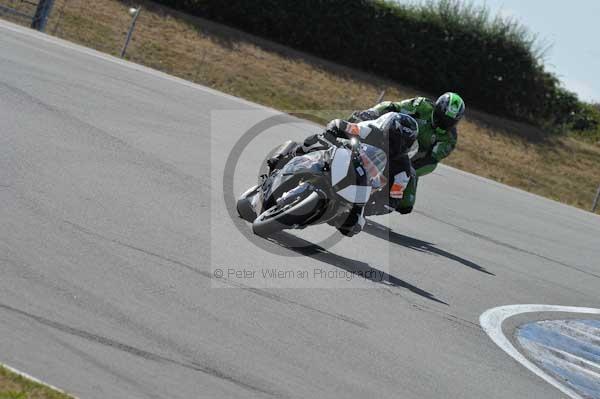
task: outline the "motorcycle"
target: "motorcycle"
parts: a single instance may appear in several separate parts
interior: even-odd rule
[[[340,140],[329,148],[295,156],[293,150],[299,144],[289,141],[283,144],[275,153],[288,155],[272,159],[269,173],[260,177],[261,181],[242,194],[237,202],[237,210],[240,217],[252,223],[253,232],[258,235],[266,236],[285,229],[303,229],[308,226],[326,223],[336,226],[341,225],[355,205],[365,205],[373,192],[381,190],[387,183],[384,173],[387,162],[386,153],[379,148],[363,143],[354,138],[350,140]]]

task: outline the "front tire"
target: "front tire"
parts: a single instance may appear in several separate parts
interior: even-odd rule
[[[253,222],[257,217],[255,209],[252,205],[251,199],[257,192],[260,186],[255,185],[242,194],[238,200],[236,205],[238,214],[240,217],[249,222]]]
[[[282,205],[275,205],[267,210],[257,217],[252,226],[254,233],[261,236],[267,236],[282,230],[293,228],[299,225],[303,225],[320,211],[322,204],[321,198],[318,193],[313,192],[304,198],[298,197],[293,203]]]

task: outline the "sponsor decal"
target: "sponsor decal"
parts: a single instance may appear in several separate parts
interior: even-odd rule
[[[395,183],[394,183],[390,191],[390,197],[397,199],[401,199],[403,198],[404,188],[401,184]]]
[[[457,115],[460,111],[462,105],[460,99],[458,98],[454,95],[452,95],[450,101],[448,110],[446,113],[446,115],[453,118],[457,116]]]

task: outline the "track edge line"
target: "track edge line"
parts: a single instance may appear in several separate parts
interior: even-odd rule
[[[79,399],[78,397],[73,395],[74,394],[69,393],[62,389],[50,384],[43,381],[27,373],[10,366],[8,364],[0,362],[0,366],[17,375],[33,382],[44,386],[48,388],[70,397],[74,399]]]

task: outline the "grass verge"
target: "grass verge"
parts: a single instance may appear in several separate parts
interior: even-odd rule
[[[70,396],[65,394],[51,389],[45,386],[27,379],[10,371],[0,365],[0,399],[74,399]]]
[[[119,55],[130,20],[128,7],[142,5],[142,9],[127,56],[130,60],[252,101],[283,110],[354,110],[371,106],[382,90],[386,90],[386,99],[403,99],[419,94],[432,96],[409,87],[328,62],[202,19],[194,18],[157,5],[150,1],[86,0],[57,0],[47,31],[62,38],[115,55]],[[468,118],[460,124],[458,147],[445,163],[482,176],[584,209],[589,209],[600,181],[600,142],[583,141],[571,136],[550,136],[530,126],[495,117],[473,110],[477,104],[469,104]],[[344,117],[346,111],[321,111],[316,113],[314,120],[321,121],[335,117]],[[4,2],[17,0],[0,0],[0,4]]]

